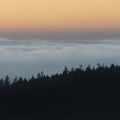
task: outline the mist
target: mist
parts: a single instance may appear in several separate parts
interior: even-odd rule
[[[118,40],[89,40],[77,40],[76,42],[72,41],[68,41],[58,40],[60,41],[54,40],[25,40],[19,40],[2,39],[1,37],[0,42],[0,77],[4,79],[5,75],[9,75],[11,77],[19,76],[26,77],[32,77],[30,76],[35,75],[39,72],[44,71],[44,73],[49,75],[57,73],[61,73],[65,66],[68,66],[69,70],[72,67],[79,67],[79,65],[83,65],[85,67],[90,64],[92,66],[96,66],[98,62],[99,63],[102,64],[109,65],[113,63],[116,64],[120,64],[120,60],[119,62],[120,56],[120,41]]]

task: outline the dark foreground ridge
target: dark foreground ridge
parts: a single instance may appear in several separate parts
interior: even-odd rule
[[[73,67],[70,71],[66,66],[62,74],[56,74],[51,76],[44,75],[42,71],[37,77],[32,76],[32,78],[28,80],[21,77],[19,78],[15,78],[11,84],[8,75],[6,78],[0,80],[0,116],[1,120],[5,119],[6,120],[14,119],[17,120],[47,120],[51,119],[60,120],[84,120],[95,119],[100,120],[113,119],[115,120],[120,119],[120,66],[112,64],[110,67],[98,64],[97,68],[93,68],[89,65],[85,70],[81,67],[74,69]]]

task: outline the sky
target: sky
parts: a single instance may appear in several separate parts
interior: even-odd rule
[[[119,36],[120,30],[120,0],[0,0],[0,37],[2,38],[29,39],[41,39],[75,39],[94,39],[103,37],[102,38],[102,39],[106,38],[120,38],[120,34]]]
[[[37,73],[43,70],[46,74],[50,74],[62,71],[65,65],[69,67],[76,67],[80,64],[85,66],[89,64],[95,65],[99,62],[108,65],[112,63],[119,64],[120,54],[120,0],[0,0],[0,62],[0,77],[4,77],[7,73],[10,76],[23,76],[27,77]]]

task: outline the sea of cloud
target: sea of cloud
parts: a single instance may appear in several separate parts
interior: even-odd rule
[[[75,67],[79,67],[80,63],[81,64],[85,67],[89,64],[93,65],[91,66],[96,66],[98,62],[99,63],[107,65],[109,65],[112,63],[116,64],[120,64],[120,40],[88,40],[66,41],[58,40],[60,41],[44,40],[12,40],[1,38],[0,41],[0,78],[6,76],[4,75],[8,75],[11,77],[17,76],[30,77],[33,75],[35,75],[39,72],[44,71],[45,74],[49,74],[50,75],[59,72],[60,74],[64,68],[64,66],[68,66],[68,68]]]

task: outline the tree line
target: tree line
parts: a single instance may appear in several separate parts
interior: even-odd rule
[[[29,79],[20,77],[18,78],[16,77],[11,81],[8,75],[3,79],[0,79],[0,112],[1,116],[3,116],[7,114],[12,117],[17,116],[15,117],[20,116],[24,117],[27,116],[35,119],[35,117],[41,117],[41,119],[47,116],[46,120],[47,119],[49,119],[52,115],[52,120],[54,116],[58,117],[57,116],[61,117],[62,120],[65,115],[66,120],[67,119],[71,119],[77,117],[81,118],[85,118],[85,117],[93,114],[98,116],[101,115],[116,116],[120,117],[118,113],[120,112],[120,66],[112,64],[108,66],[97,64],[97,67],[93,67],[89,65],[88,66],[85,70],[81,64],[78,68],[73,68],[69,69],[66,65],[62,73],[59,74],[57,73],[50,76],[46,75],[42,72],[37,74],[37,76],[33,76]]]
[[[78,82],[81,83],[102,83],[100,82],[107,83],[120,83],[120,66],[112,64],[111,66],[106,66],[98,64],[97,63],[97,67],[93,67],[89,65],[84,69],[82,65],[81,65],[77,68],[73,68],[73,66],[70,70],[66,65],[62,73],[59,74],[57,73],[50,76],[46,75],[44,75],[44,72],[38,73],[37,76],[31,75],[33,76],[29,79],[20,77],[15,77],[15,78],[11,80],[9,76],[7,74],[6,76],[3,80],[3,78],[0,79],[0,86],[6,87],[11,86],[16,86],[21,84],[21,86],[24,85],[31,85],[36,84],[37,86],[41,84],[42,82],[47,84],[47,82],[51,82],[51,84],[54,80],[54,82],[58,82],[67,83],[65,82],[71,83],[69,82],[74,83]]]

